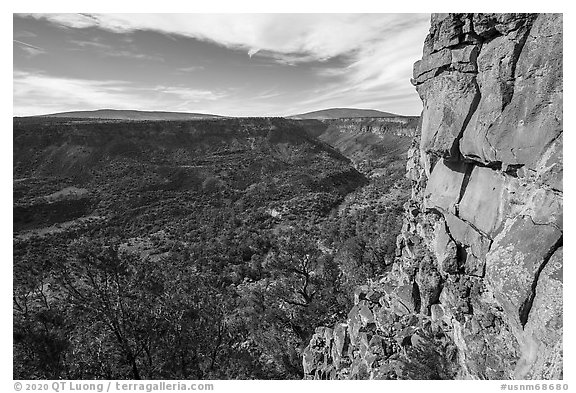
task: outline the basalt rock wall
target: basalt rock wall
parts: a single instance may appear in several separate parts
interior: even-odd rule
[[[562,14],[434,14],[431,19],[431,30],[425,41],[422,59],[415,64],[413,83],[423,102],[420,136],[409,153],[407,175],[413,182],[412,197],[406,206],[403,230],[397,240],[397,257],[391,273],[358,289],[348,320],[332,328],[319,328],[305,352],[304,369],[309,378],[387,378],[562,379],[563,194],[562,181],[563,126],[562,117],[563,74],[562,65]]]

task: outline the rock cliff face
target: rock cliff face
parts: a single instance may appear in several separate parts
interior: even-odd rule
[[[423,58],[414,65],[414,84],[423,102],[421,136],[409,153],[407,176],[413,181],[412,198],[406,205],[404,226],[397,240],[397,257],[391,273],[358,289],[348,320],[331,328],[318,328],[305,352],[303,366],[308,378],[386,378],[562,379],[562,252],[563,226],[562,157],[563,135],[562,110],[563,77],[562,64],[562,16],[555,14],[438,14],[432,16],[430,32],[424,44]]]
[[[378,168],[387,167],[389,162],[398,161],[408,150],[419,123],[419,117],[390,117],[386,118],[357,118],[321,120],[322,127],[317,127],[316,137],[320,140],[327,143],[335,148],[352,161],[357,169],[369,177],[379,172]]]

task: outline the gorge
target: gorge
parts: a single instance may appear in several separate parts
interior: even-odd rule
[[[450,14],[432,14],[421,57],[413,66],[412,80],[400,81],[416,91],[423,105],[421,116],[402,116],[370,109],[334,108],[283,117],[235,117],[204,113],[102,109],[13,118],[13,378],[18,379],[332,379],[421,379],[554,380],[563,378],[563,26],[562,14]],[[305,57],[303,71],[331,79],[352,69],[337,60],[311,62]],[[288,73],[298,68],[263,50],[248,55],[258,66],[253,82],[274,66]],[[91,85],[118,93],[128,84],[106,81]],[[266,88],[265,100],[284,96]],[[217,78],[224,80],[241,72],[228,70]],[[159,95],[174,94],[175,89],[163,86]],[[205,71],[205,67],[188,67],[187,73]],[[215,103],[224,96],[203,94]],[[342,68],[321,70],[328,63]],[[199,91],[181,88],[188,96]]]

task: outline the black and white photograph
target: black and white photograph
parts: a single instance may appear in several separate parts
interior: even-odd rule
[[[12,164],[12,269],[3,273],[12,283],[12,380],[8,389],[39,390],[25,381],[61,381],[45,385],[53,391],[124,391],[125,382],[156,381],[155,390],[219,390],[217,381],[262,380],[458,380],[502,381],[486,390],[565,390],[563,322],[563,13],[331,13],[328,7],[324,13],[141,13],[134,2],[133,13],[13,13],[12,130],[10,135]]]

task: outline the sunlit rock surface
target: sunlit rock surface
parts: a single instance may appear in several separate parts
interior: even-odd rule
[[[415,64],[413,82],[423,102],[420,136],[408,154],[407,177],[413,182],[412,197],[406,206],[403,228],[397,239],[397,258],[390,273],[358,289],[348,319],[331,328],[319,327],[306,349],[303,364],[307,379],[562,379],[563,196],[562,177],[563,122],[562,16],[558,14],[434,14],[431,19],[430,33],[424,43],[423,58]]]

